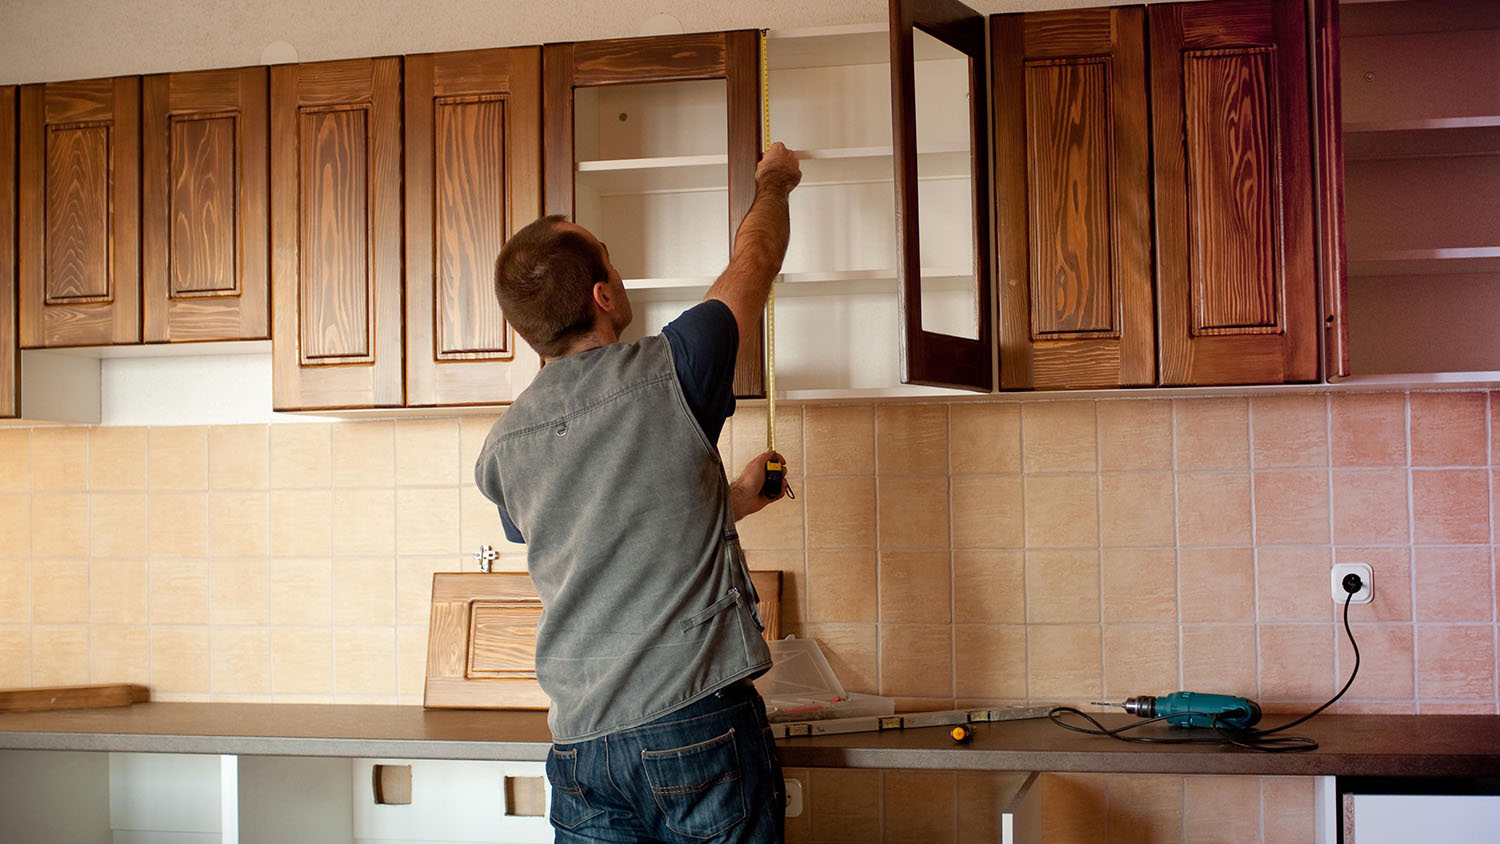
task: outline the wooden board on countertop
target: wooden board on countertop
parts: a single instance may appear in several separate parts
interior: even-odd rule
[[[534,663],[536,630],[543,606],[527,573],[490,573],[435,573],[433,583],[424,707],[431,708],[546,709],[550,703],[536,680]],[[753,571],[750,576],[760,597],[759,607],[768,640],[778,638],[782,576],[781,571]]]
[[[124,706],[149,700],[149,689],[145,686],[130,684],[107,684],[103,685],[91,685],[0,690],[0,712],[26,712],[50,710]]]

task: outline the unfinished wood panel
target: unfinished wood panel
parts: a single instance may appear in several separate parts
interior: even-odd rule
[[[733,251],[733,237],[755,197],[754,174],[762,149],[760,110],[759,34],[751,29],[720,33],[699,33],[550,45],[544,47],[544,63],[545,213],[576,218],[575,183],[574,89],[600,86],[725,79],[728,99],[728,182],[729,204],[726,223],[730,234],[726,264]],[[733,389],[738,398],[764,397],[764,340],[760,328],[741,338]]]
[[[266,67],[152,75],[143,81],[143,169],[142,254],[144,335],[146,342],[216,341],[269,338],[268,87]]]
[[[1150,267],[1149,144],[1144,16],[1139,6],[995,16],[991,20],[995,131],[996,192],[999,287],[1001,382],[1004,389],[1045,389],[1152,385],[1155,381],[1154,312]]]
[[[18,270],[20,275],[21,345],[28,348],[137,343],[140,339],[139,159],[140,77],[26,85],[20,91]]]
[[[899,304],[902,319],[900,375],[901,382],[990,392],[994,385],[994,363],[989,210],[988,95],[985,18],[955,0],[894,0],[890,3],[892,104],[897,222],[896,259]],[[918,162],[914,33],[918,28],[966,56],[969,61],[970,176],[973,187],[973,251],[977,288],[975,310],[979,320],[975,339],[924,330],[918,206]]]
[[[1314,103],[1318,182],[1317,197],[1319,271],[1322,293],[1323,366],[1325,379],[1331,380],[1350,376],[1350,331],[1348,310],[1347,256],[1345,234],[1344,154],[1343,146],[1339,8],[1338,0],[1315,0],[1313,5],[1314,23]]]
[[[1160,367],[1160,382],[1167,385],[1303,382],[1317,380],[1319,323],[1316,301],[1318,280],[1313,233],[1310,120],[1307,81],[1306,19],[1303,4],[1292,0],[1223,0],[1149,8],[1151,28]]]
[[[102,684],[95,685],[69,686],[0,690],[0,712],[21,712],[127,706],[131,704],[149,701],[149,689],[145,686],[130,684]]]
[[[17,90],[15,86],[0,86],[0,418],[12,418],[20,416],[20,372],[16,277],[16,232]]]
[[[271,84],[273,387],[274,406],[279,410],[338,409],[400,406],[403,400],[401,238],[391,236],[401,228],[402,133],[400,60],[383,58],[272,67]]]
[[[506,238],[541,215],[541,63],[539,47],[407,56],[405,69],[406,203],[406,405],[423,406],[505,403],[514,399],[540,368],[535,355],[503,317],[493,293],[494,262]]]
[[[438,708],[546,709],[549,701],[537,683],[535,672],[535,635],[543,607],[529,575],[523,573],[437,573],[433,580],[424,706]],[[765,626],[764,635],[768,640],[779,638],[782,571],[754,571],[749,573],[760,599],[757,607]]]

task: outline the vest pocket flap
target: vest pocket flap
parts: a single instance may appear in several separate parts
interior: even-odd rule
[[[738,588],[733,587],[721,598],[705,609],[694,614],[681,623],[681,629],[686,632],[707,622],[724,611],[740,602],[741,594]]]

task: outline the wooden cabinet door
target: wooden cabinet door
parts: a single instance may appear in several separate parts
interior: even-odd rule
[[[1143,7],[1127,7],[1001,15],[991,17],[1001,382],[1002,389],[1091,388],[1155,384],[1154,305],[1151,280],[1149,131]]]
[[[1154,141],[1160,368],[1160,384],[1203,385],[1316,381],[1318,374],[1317,274],[1314,247],[1305,10],[1303,0],[1222,0],[1149,7]]]
[[[986,26],[985,18],[956,0],[890,0],[892,103],[897,231],[896,260],[901,327],[900,381],[989,392],[993,389],[995,364],[993,336],[989,158],[989,132]],[[921,201],[921,157],[928,151],[919,147],[919,108],[914,46],[920,30],[953,55],[967,60],[969,126],[970,130],[968,174],[971,186],[972,292],[965,291],[972,314],[966,325],[929,323],[920,244],[920,204],[935,212],[934,204]]]
[[[267,69],[257,67],[155,75],[144,78],[142,98],[142,277],[144,340],[149,343],[269,338],[269,263]]]
[[[1337,0],[1314,0],[1314,69],[1315,125],[1318,180],[1317,184],[1319,269],[1322,282],[1324,375],[1329,380],[1351,376],[1345,227],[1344,179],[1339,21]]]
[[[401,63],[394,57],[271,67],[271,95],[273,403],[276,410],[394,407],[402,405],[402,172]]]
[[[26,85],[20,90],[19,193],[20,346],[35,348],[139,343],[140,338],[139,189],[140,77]]]
[[[539,370],[539,358],[506,321],[494,296],[494,264],[504,240],[541,215],[541,64],[540,47],[410,55],[405,58],[406,404],[411,407],[511,402]]]
[[[550,45],[544,48],[544,62],[545,213],[575,217],[574,89],[589,87],[712,79],[726,79],[728,99],[728,227],[732,255],[734,234],[755,199],[755,170],[762,148],[758,33],[749,30],[720,33],[699,33]],[[764,396],[764,349],[761,329],[741,338],[733,390],[740,397]]]
[[[16,287],[16,227],[17,90],[15,86],[0,86],[0,418],[19,417],[20,364],[18,346],[18,303]]]

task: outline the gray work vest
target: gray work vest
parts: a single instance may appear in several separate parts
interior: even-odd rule
[[[690,411],[675,372],[667,339],[658,335],[631,344],[615,343],[550,362],[494,426],[475,465],[478,489],[508,512],[527,541],[528,567],[544,607],[537,633],[537,676],[550,701],[549,726],[557,743],[586,740],[647,722],[769,668],[770,659],[735,529],[725,472],[718,453]]]

